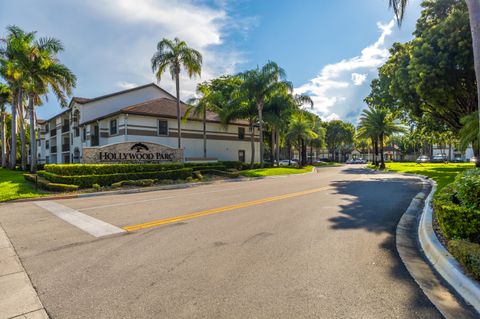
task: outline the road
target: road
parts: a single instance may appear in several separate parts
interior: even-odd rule
[[[419,179],[390,174],[378,174],[356,167],[321,168],[317,173],[277,178],[216,184],[185,189],[62,200],[55,201],[67,209],[130,231],[117,234],[96,237],[33,202],[0,205],[0,222],[10,238],[46,309],[52,318],[441,318],[440,314],[425,296],[404,267],[395,248],[395,227],[411,200],[423,188]]]

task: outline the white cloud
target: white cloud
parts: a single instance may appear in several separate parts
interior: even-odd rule
[[[294,90],[299,94],[307,94],[311,96],[314,103],[315,112],[321,116],[324,120],[341,117],[344,120],[355,122],[358,114],[363,106],[362,100],[366,96],[360,96],[365,93],[366,79],[374,77],[378,67],[382,65],[388,57],[389,53],[386,44],[386,38],[392,34],[395,23],[392,19],[388,24],[376,23],[381,33],[375,43],[366,47],[362,50],[360,55],[331,64],[324,66],[319,75]]]
[[[124,90],[130,89],[139,86],[139,84],[135,83],[128,82],[124,81],[120,81],[116,83],[116,86],[121,89]]]
[[[368,74],[366,74],[352,73],[351,76],[352,81],[354,85],[358,86],[363,84],[367,78]]]

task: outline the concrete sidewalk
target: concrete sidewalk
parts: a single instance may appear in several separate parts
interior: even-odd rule
[[[11,243],[2,227],[0,225],[0,319],[17,318],[40,319],[49,318],[31,283],[29,278],[24,269]]]

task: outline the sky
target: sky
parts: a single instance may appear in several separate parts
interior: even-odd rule
[[[66,50],[59,55],[60,60],[77,75],[77,84],[73,95],[90,98],[156,81],[149,62],[160,39],[178,37],[202,53],[204,60],[201,77],[189,79],[183,71],[181,78],[181,95],[184,100],[194,95],[196,84],[225,74],[233,74],[262,65],[271,60],[279,64],[286,72],[288,80],[292,82],[296,93],[310,95],[315,103],[313,111],[326,120],[339,118],[356,124],[361,112],[366,106],[363,100],[369,93],[369,83],[376,77],[377,69],[388,57],[388,48],[395,42],[405,42],[412,38],[416,20],[420,14],[420,0],[410,0],[403,25],[398,27],[386,0],[147,0],[0,0],[0,37],[5,35],[5,26],[16,25],[27,31],[37,31],[38,37],[55,37],[63,42]],[[54,96],[50,96],[38,110],[38,118],[49,118],[62,110]],[[173,93],[175,88],[167,72],[158,84]]]

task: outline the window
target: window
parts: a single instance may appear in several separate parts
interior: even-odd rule
[[[241,162],[245,162],[245,150],[239,150],[238,153],[238,160]]]
[[[238,138],[243,140],[245,137],[245,128],[243,127],[239,127],[238,130]]]
[[[46,149],[49,149],[49,144],[50,144],[48,139],[47,141],[46,139]]]
[[[168,135],[168,121],[166,120],[159,120],[158,123],[158,135]]]
[[[86,140],[86,132],[87,134],[86,129],[86,128],[85,126],[82,130],[82,142],[85,142]]]
[[[117,124],[117,119],[114,119],[110,121],[110,135],[116,135],[118,131]]]
[[[46,156],[46,164],[49,164],[50,163],[49,156]]]

